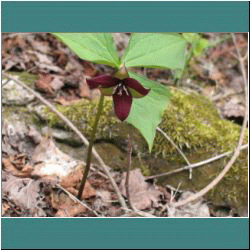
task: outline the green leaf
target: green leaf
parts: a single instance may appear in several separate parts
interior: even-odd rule
[[[120,60],[114,43],[113,38],[111,33],[52,33],[59,38],[68,46],[82,59],[88,60],[93,62],[107,65],[115,68],[119,68],[120,64]]]
[[[169,102],[170,98],[170,93],[166,87],[154,81],[148,79],[133,72],[129,72],[129,76],[137,80],[144,86],[151,89],[148,95],[142,98],[138,99],[133,99],[132,106],[130,113],[126,121],[134,126],[139,130],[146,140],[149,146],[149,150],[151,151],[156,131],[157,126],[161,123],[161,117]]]
[[[202,53],[204,50],[204,49],[208,47],[209,43],[207,39],[203,39],[203,38],[199,40],[195,47],[194,51],[194,55],[198,55]]]
[[[127,67],[158,67],[174,69],[183,68],[185,63],[185,46],[186,42],[184,38],[178,34],[170,33],[133,33],[131,37],[130,41],[123,58],[122,63]]]
[[[196,42],[201,38],[199,34],[197,33],[184,33],[182,34],[183,36],[187,41],[187,42],[192,43]]]
[[[193,46],[193,51],[194,55],[198,55],[202,53],[204,49],[208,47],[209,43],[209,41],[208,40],[203,38],[197,33],[182,33],[183,37],[187,40],[187,42],[191,43]]]

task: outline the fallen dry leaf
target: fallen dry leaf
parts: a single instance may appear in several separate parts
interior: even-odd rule
[[[80,183],[82,179],[83,175],[83,171],[81,165],[79,167],[75,168],[72,172],[62,179],[61,183],[61,186],[68,190],[69,192],[76,196],[78,194],[78,190],[80,186]],[[87,180],[85,186],[81,199],[81,200],[90,198],[96,196],[96,191]]]
[[[55,62],[57,65],[58,66],[63,69],[64,69],[68,61],[68,56],[65,52],[60,50],[55,50],[57,51],[53,51],[52,54],[55,60]]]
[[[85,74],[92,77],[95,76],[95,75],[97,71],[96,69],[92,63],[87,61],[83,61],[83,66]]]
[[[232,97],[231,100],[226,103],[222,109],[223,116],[227,118],[230,117],[244,117],[245,111],[245,105],[243,105],[241,101],[236,97]]]
[[[145,179],[140,170],[141,169],[136,169],[131,171],[130,170],[129,185],[130,198],[134,207],[139,210],[149,209],[154,207],[154,208],[159,206],[159,203],[163,194],[155,185],[145,181]],[[126,190],[125,185],[126,173],[124,173],[121,180],[120,189],[123,195],[126,197]]]
[[[82,97],[86,98],[91,99],[91,91],[88,86],[86,80],[85,76],[81,82],[80,81],[79,88],[79,96]]]
[[[97,190],[96,192],[96,196],[93,206],[94,210],[98,211],[102,211],[101,210],[109,208],[112,204],[111,202],[112,198],[111,197],[111,193],[109,191],[103,190]]]
[[[42,92],[51,94],[53,93],[53,89],[51,85],[53,78],[51,75],[45,74],[39,74],[39,78],[38,81],[36,81],[35,85],[37,89],[38,90]]]
[[[51,82],[51,86],[54,91],[58,91],[60,89],[64,86],[64,83],[62,79],[60,78],[62,77],[54,76],[53,75],[53,80]]]
[[[25,164],[22,159],[19,158],[19,160],[21,161],[17,162],[18,156],[6,156],[8,157],[3,157],[2,161],[3,165],[3,169],[7,172],[8,172],[14,175],[15,176],[24,177],[28,177],[34,169],[29,163]]]
[[[67,206],[63,207],[65,206],[60,207],[60,208],[55,215],[55,217],[73,217],[81,213],[83,213],[87,212],[87,209],[80,204],[75,203],[73,206]]]
[[[51,204],[54,209],[58,210],[55,215],[57,217],[72,217],[80,213],[83,213],[87,211],[87,210],[88,209],[78,202],[72,200],[66,193],[61,190],[59,191],[53,191],[51,194]]]
[[[2,205],[2,216],[5,216],[8,212],[10,208],[10,206],[7,202],[3,202]]]
[[[47,216],[43,208],[48,207],[44,199],[45,195],[45,191],[50,183],[48,181],[40,179],[41,180],[33,180],[29,178],[20,178],[16,177],[11,174],[4,171],[3,173],[2,190],[4,194],[8,194],[8,198],[14,202],[18,206],[24,209],[28,209],[33,217],[43,217]]]

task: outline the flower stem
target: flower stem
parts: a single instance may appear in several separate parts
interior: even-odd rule
[[[77,198],[80,199],[81,199],[82,194],[85,186],[89,170],[90,170],[90,166],[92,155],[92,149],[94,144],[95,136],[97,130],[97,126],[100,118],[103,107],[104,99],[104,95],[101,95],[100,100],[98,106],[98,108],[94,123],[91,135],[91,137],[88,148],[86,164],[83,176],[80,187],[79,189]]]
[[[177,78],[176,85],[178,87],[180,87],[182,84],[183,78],[188,67],[190,62],[193,55],[193,49],[194,51],[193,44],[188,55],[187,56],[184,67],[181,72],[181,76],[180,76],[178,80]]]

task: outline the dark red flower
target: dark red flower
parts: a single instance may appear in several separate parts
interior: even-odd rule
[[[114,104],[115,112],[118,118],[123,121],[127,118],[131,109],[132,103],[132,98],[140,98],[146,96],[149,92],[151,90],[144,87],[136,80],[132,78],[128,77],[122,80],[113,76],[104,74],[106,75],[101,75],[87,81],[88,85],[89,85],[90,89],[100,88],[102,94],[111,96],[112,94]]]

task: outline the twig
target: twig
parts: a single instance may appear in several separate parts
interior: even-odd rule
[[[181,150],[174,142],[161,128],[157,127],[157,129],[156,130],[160,132],[163,136],[164,135],[165,138],[174,146],[184,159],[188,165],[189,173],[189,179],[192,179],[192,169],[191,164],[185,155]]]
[[[56,184],[56,187],[62,190],[74,201],[81,204],[83,206],[92,212],[98,217],[100,217],[96,212],[87,205],[85,204],[76,197],[69,192],[61,186],[58,184]]]
[[[169,186],[170,190],[171,190],[169,203],[166,203],[162,208],[160,212],[161,215],[167,208],[168,212],[170,211],[170,207],[176,202],[175,199],[176,196],[179,191],[180,187],[182,183],[180,182],[177,187],[177,189],[173,189],[173,187]]]
[[[245,98],[246,105],[244,118],[238,143],[233,155],[229,162],[226,165],[219,175],[209,184],[204,188],[197,193],[193,195],[182,201],[178,202],[173,206],[178,207],[179,207],[184,205],[201,197],[204,195],[218,184],[225,175],[228,172],[239,155],[241,150],[241,146],[243,142],[247,125],[248,117],[247,119],[248,113],[248,105],[247,107],[248,99],[248,92],[247,87],[248,83],[247,80],[247,76],[244,64],[244,59],[247,57],[242,57],[238,48],[235,36],[233,33],[231,34],[237,53],[238,59],[240,63],[240,67],[243,77],[244,82]]]
[[[237,95],[243,94],[245,92],[243,91],[238,91],[240,92],[228,93],[227,93],[223,95],[220,94],[213,97],[211,99],[215,102],[219,100],[225,99],[225,98]]]
[[[87,147],[89,145],[88,141],[70,120],[61,113],[49,102],[38,93],[14,77],[7,75],[9,74],[3,73],[5,77],[14,81],[19,85],[21,86],[30,92],[35,96],[43,103],[47,106],[65,122],[79,137]],[[107,166],[106,165],[95,149],[96,148],[93,148],[92,153],[108,177],[114,189],[118,196],[119,201],[122,207],[127,208],[127,206],[124,199],[121,194],[118,187],[110,173]]]
[[[128,157],[127,170],[125,182],[126,194],[128,201],[128,203],[131,209],[134,210],[135,210],[132,203],[129,190],[129,180],[131,164],[132,147],[132,144],[130,136],[128,134]]]
[[[91,173],[91,176],[97,174],[101,176],[105,179],[108,179],[107,175],[106,175],[94,167],[92,166],[91,165],[90,170],[94,171]]]
[[[189,166],[185,166],[181,168],[176,169],[168,172],[152,176],[149,176],[144,179],[147,180],[148,180],[157,178],[165,176],[167,176],[181,172],[187,170],[189,170],[190,166],[192,168],[196,168],[206,164],[208,164],[214,161],[216,161],[224,157],[228,156],[234,152],[235,151],[230,151],[219,155],[205,160],[197,163],[192,164]],[[240,150],[242,150],[248,148],[248,144],[244,144],[246,145],[241,146]]]
[[[7,79],[5,83],[2,81],[2,87],[3,87],[7,84],[9,83],[10,79]]]
[[[149,213],[135,209],[132,210],[127,208],[121,208],[124,210],[132,213],[137,214],[143,217],[157,217]]]

